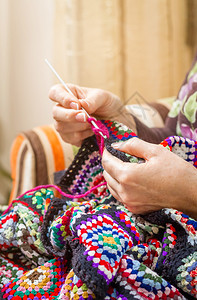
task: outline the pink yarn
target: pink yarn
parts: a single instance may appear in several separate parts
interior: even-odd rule
[[[88,121],[91,125],[91,127],[96,136],[97,141],[99,148],[100,153],[101,155],[103,154],[104,146],[104,139],[102,135],[99,133],[101,133],[107,137],[108,139],[109,137],[109,133],[107,129],[102,123],[101,121],[97,120],[94,118],[90,117],[89,119],[88,117]],[[92,125],[92,121],[94,121],[98,127],[98,128],[95,127],[93,123]]]
[[[51,187],[56,189],[60,194],[68,198],[72,198],[70,199],[77,198],[81,198],[86,196],[98,188],[102,186],[107,185],[107,182],[103,182],[98,185],[93,187],[89,190],[83,194],[75,195],[75,196],[68,194],[64,192],[57,186],[52,184],[48,185],[41,185],[27,191],[19,196],[17,199],[19,199],[25,195],[32,192],[36,191],[43,188],[46,189]],[[12,205],[12,202],[8,207],[2,214],[3,215],[7,213],[10,209]]]

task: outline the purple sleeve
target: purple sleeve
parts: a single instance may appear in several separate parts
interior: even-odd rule
[[[168,112],[168,110],[165,106],[161,104],[157,104],[153,103],[154,104],[150,104],[150,106],[154,107],[158,112],[162,118],[165,122],[165,123],[164,127],[160,128],[155,127],[151,128],[150,128],[141,122],[137,117],[133,116],[133,117],[135,121],[137,132],[138,137],[148,142],[155,143],[157,144],[169,136],[174,135],[176,134],[176,130],[177,118],[171,118],[167,116]]]

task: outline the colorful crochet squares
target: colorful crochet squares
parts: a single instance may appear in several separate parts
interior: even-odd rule
[[[74,160],[59,182],[64,191],[73,195],[71,200],[65,197],[55,198],[52,189],[44,189],[29,193],[14,201],[10,210],[0,218],[0,299],[17,300],[23,299],[28,300],[91,300],[95,299],[102,300],[164,299],[169,300],[173,299],[180,300],[197,298],[197,222],[183,213],[173,209],[165,209],[142,216],[133,214],[113,197],[105,187],[99,188],[86,197],[76,201],[76,196],[103,182],[101,158],[95,136],[85,141]],[[196,142],[191,140],[178,137],[170,137],[161,144],[195,166],[197,165]],[[124,125],[109,121],[102,121],[109,134],[109,141],[105,144],[110,152],[125,161],[138,163],[140,159],[123,155],[118,152],[114,152],[111,146],[112,138],[117,141],[131,138],[136,135]]]

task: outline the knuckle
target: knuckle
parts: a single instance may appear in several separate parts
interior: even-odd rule
[[[75,84],[71,83],[67,83],[67,85],[70,89],[74,89],[79,88],[79,86]],[[62,86],[63,88],[63,85]]]
[[[127,194],[123,191],[121,192],[122,191],[119,192],[121,199],[121,201],[126,205],[128,205],[126,204],[130,202],[130,200]]]
[[[50,89],[48,95],[48,97],[52,100],[56,99],[55,98],[57,88],[58,90],[59,84],[55,84],[57,85],[53,85]]]
[[[55,88],[51,87],[48,94],[48,96],[52,101],[54,98],[54,89]]]
[[[127,165],[125,164],[123,168],[119,169],[117,172],[117,178],[120,184],[124,186],[126,184],[131,181],[130,179],[131,177],[130,170],[127,170]]]
[[[118,176],[118,180],[121,185],[122,185],[126,184],[124,183],[127,182],[128,178],[127,174],[123,173],[125,172],[120,171],[117,176]]]
[[[65,94],[61,93],[60,96],[62,100],[61,101],[62,106],[65,107],[67,106],[68,102],[67,98],[66,98]]]
[[[52,116],[55,120],[57,116],[57,108],[55,104],[52,109]]]
[[[158,149],[158,153],[161,154],[166,151],[166,148],[165,147],[161,145],[157,145]]]
[[[165,152],[165,148],[161,145],[154,145],[153,149],[152,150],[152,154],[155,156],[163,155],[162,154],[164,150]]]
[[[103,94],[103,90],[98,88],[95,88],[94,91],[95,94],[98,94],[98,96],[102,96]]]

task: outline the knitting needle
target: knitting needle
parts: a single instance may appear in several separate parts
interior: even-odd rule
[[[68,92],[69,93],[73,96],[75,97],[75,96],[63,80],[56,71],[53,67],[46,58],[45,61],[49,67],[59,80]],[[99,128],[96,123],[92,120],[91,122],[95,128],[99,129]],[[102,135],[104,134],[100,131],[99,130],[100,135],[105,139],[108,137],[106,135]],[[82,106],[82,110],[85,112],[88,117],[89,119],[90,117],[90,116],[84,108]]]

